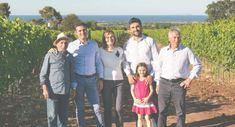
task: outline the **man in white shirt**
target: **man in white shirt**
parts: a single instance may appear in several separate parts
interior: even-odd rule
[[[186,89],[191,86],[190,85],[193,78],[198,77],[201,68],[201,64],[198,58],[193,54],[192,50],[187,47],[186,47],[181,44],[181,40],[180,31],[176,29],[171,29],[168,34],[169,44],[169,45],[161,49],[157,62],[156,78],[157,80],[157,88],[156,90],[158,94],[159,117],[158,120],[158,127],[166,127],[167,116],[167,112],[170,102],[172,101],[176,110],[177,120],[177,127],[185,127],[185,115],[186,117],[185,108],[185,103]],[[189,66],[191,63],[192,67],[191,71],[189,70]]]
[[[148,72],[149,72],[151,76],[148,77],[148,81],[152,83],[153,82],[152,78],[154,74],[154,66],[152,65],[156,64],[157,59],[158,55],[156,44],[156,42],[150,37],[146,36],[142,33],[143,27],[142,29],[142,24],[139,18],[131,18],[129,21],[129,31],[131,35],[130,39],[125,43],[123,47],[126,61],[128,66],[128,68],[124,69],[125,72],[128,78],[129,84],[134,84],[134,76],[136,72],[136,65],[142,62],[146,63],[148,68]],[[155,120],[151,120],[153,121],[153,125],[155,125],[155,122],[157,119],[157,114],[154,114],[153,116]],[[155,103],[157,98],[156,96],[156,92],[153,96],[153,98],[155,101]]]

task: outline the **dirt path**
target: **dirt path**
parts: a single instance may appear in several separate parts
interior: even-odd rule
[[[187,102],[186,100],[187,110],[186,123],[187,127],[235,127],[235,101],[234,103],[235,97],[235,86],[227,85],[216,85],[209,82],[210,81],[200,80],[194,81],[191,87],[192,88],[188,90],[187,97]],[[132,105],[132,101],[131,96],[129,92],[129,88],[128,85],[125,89],[125,94],[126,96],[124,104],[124,115],[125,127],[135,127],[135,121],[133,115],[130,111]],[[175,127],[176,119],[175,115],[174,114],[174,109],[171,105],[167,122],[168,123],[168,127]],[[71,117],[71,127],[75,126],[75,122]],[[89,124],[89,127],[95,127],[94,124]],[[114,123],[112,127],[115,127]]]
[[[209,82],[209,81],[201,79],[193,82],[191,89],[188,90],[187,97],[187,112],[186,123],[187,127],[235,127],[235,85],[216,85]],[[28,81],[24,81],[28,83],[21,86],[17,96],[1,96],[0,101],[0,127],[47,127],[46,114],[46,109],[45,102],[40,95],[40,89],[38,86],[38,82]],[[135,127],[135,122],[133,114],[131,112],[132,101],[131,97],[128,84],[125,89],[124,108],[124,115],[125,127]],[[74,110],[74,105],[71,100],[69,110],[69,120],[68,127],[76,127],[76,122]],[[95,122],[91,111],[88,105],[86,107],[86,118],[88,127],[95,127]],[[169,127],[174,127],[176,121],[173,107],[170,107],[169,116],[167,122]]]

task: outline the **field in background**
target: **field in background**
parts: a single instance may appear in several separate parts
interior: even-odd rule
[[[57,31],[51,30],[43,26],[36,26],[18,19],[11,21],[0,19],[0,47],[1,51],[0,64],[0,101],[2,105],[0,107],[0,126],[9,127],[13,127],[17,126],[22,127],[32,127],[30,126],[41,127],[46,126],[45,102],[41,96],[41,91],[39,87],[38,76],[39,71],[44,55],[51,46],[54,39],[59,32]],[[190,47],[200,58],[203,62],[203,70],[200,79],[194,82],[192,88],[188,93],[187,102],[190,107],[188,107],[188,118],[187,125],[192,127],[203,126],[234,126],[235,115],[233,110],[235,97],[234,88],[235,70],[235,17],[227,20],[222,20],[209,24],[188,24],[178,26],[182,33],[182,43]],[[157,42],[160,47],[167,45],[167,29],[145,29],[144,33],[152,37]],[[125,88],[127,97],[125,105],[125,122],[131,126],[134,124],[134,119],[130,111],[132,100],[128,93],[129,87]],[[114,30],[117,36],[119,44],[117,45],[121,46],[129,36],[127,30]],[[103,30],[96,30],[94,31],[90,31],[90,38],[96,40],[100,44]],[[71,100],[70,125],[73,127],[75,123],[74,108]],[[90,127],[94,126],[94,120],[90,112],[87,108],[88,115],[87,119]],[[175,124],[174,123],[173,111],[170,111],[171,115],[169,123]],[[70,32],[69,35],[74,38],[73,32]]]

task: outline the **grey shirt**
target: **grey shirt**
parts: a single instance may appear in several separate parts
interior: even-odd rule
[[[68,94],[69,92],[70,87],[74,77],[73,70],[73,58],[71,54],[66,51],[67,52],[48,52],[45,56],[41,70],[40,75],[40,85],[44,85],[44,84],[48,86],[49,92],[53,92],[53,94]]]

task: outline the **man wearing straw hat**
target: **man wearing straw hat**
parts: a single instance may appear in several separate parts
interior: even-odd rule
[[[58,52],[48,52],[45,57],[43,63],[40,74],[40,85],[42,86],[44,99],[45,98],[47,101],[47,109],[48,127],[66,127],[67,120],[67,116],[69,97],[69,93],[71,84],[73,80],[74,75],[73,70],[73,58],[71,54],[66,51],[68,45],[69,39],[64,33],[60,33],[57,37],[57,38],[53,43],[53,45],[57,51]]]

